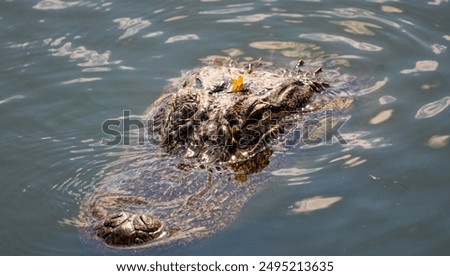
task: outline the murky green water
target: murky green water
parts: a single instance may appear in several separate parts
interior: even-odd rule
[[[341,131],[350,144],[343,146],[336,144],[303,149],[289,156],[284,166],[272,174],[268,188],[251,199],[233,224],[211,237],[182,247],[170,248],[157,254],[228,255],[398,255],[450,255],[449,117],[450,91],[449,75],[450,8],[447,0],[421,1],[266,1],[241,3],[229,1],[124,1],[2,0],[0,4],[0,185],[1,235],[0,255],[65,255],[126,254],[131,252],[107,252],[82,241],[77,228],[64,222],[77,215],[80,202],[110,168],[110,164],[120,156],[122,149],[101,146],[99,142],[104,136],[100,128],[103,120],[120,117],[124,109],[140,115],[161,93],[167,80],[201,64],[200,59],[214,55],[245,57],[261,57],[279,64],[286,64],[301,57],[314,59],[326,55],[335,55],[342,65],[342,71],[381,86],[376,91],[360,91],[352,116]]]

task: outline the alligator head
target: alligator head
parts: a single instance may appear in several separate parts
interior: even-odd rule
[[[269,163],[269,158],[273,151],[271,146],[285,131],[289,124],[297,124],[304,114],[324,107],[315,100],[330,86],[320,78],[321,69],[301,71],[298,66],[293,70],[282,70],[262,65],[245,66],[235,65],[227,66],[209,65],[189,72],[168,88],[166,93],[150,107],[145,116],[150,120],[149,129],[154,135],[156,143],[147,150],[143,149],[136,159],[127,161],[127,165],[103,180],[101,187],[83,205],[95,222],[94,231],[96,236],[111,246],[130,247],[163,243],[167,240],[179,240],[207,235],[227,225],[237,214],[249,195],[258,189],[258,185],[242,185],[235,183],[247,180],[246,176],[262,171]],[[209,168],[219,168],[220,173]],[[183,167],[183,162],[191,164]]]

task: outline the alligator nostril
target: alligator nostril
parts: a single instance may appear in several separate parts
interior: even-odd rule
[[[109,217],[107,217],[104,221],[103,225],[106,227],[116,227],[120,225],[126,221],[129,217],[129,214],[127,214],[123,212],[115,214],[114,214]]]
[[[136,229],[150,232],[154,232],[161,228],[162,224],[161,224],[160,220],[157,219],[153,217],[146,215],[139,215],[141,216],[135,218],[134,223]]]

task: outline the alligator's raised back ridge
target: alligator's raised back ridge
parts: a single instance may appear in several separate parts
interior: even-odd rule
[[[302,130],[302,122],[311,114],[315,114],[325,108],[344,109],[351,103],[350,99],[336,96],[336,92],[327,91],[340,83],[336,69],[328,71],[318,66],[306,67],[301,60],[290,69],[278,68],[262,61],[240,63],[232,62],[216,62],[185,73],[169,85],[164,95],[148,108],[144,115],[154,142],[132,147],[122,157],[122,165],[105,176],[94,192],[85,199],[81,207],[80,218],[84,234],[111,246],[128,247],[160,245],[177,241],[187,241],[206,236],[228,225],[236,216],[248,198],[264,186],[263,180],[272,166],[271,160],[275,147],[282,146],[283,136],[295,130]]]

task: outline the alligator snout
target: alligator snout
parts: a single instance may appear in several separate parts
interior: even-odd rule
[[[144,214],[133,214],[125,212],[121,212],[107,216],[96,225],[96,235],[105,241],[108,245],[115,246],[137,246],[148,243],[169,235],[169,234],[160,219]]]

